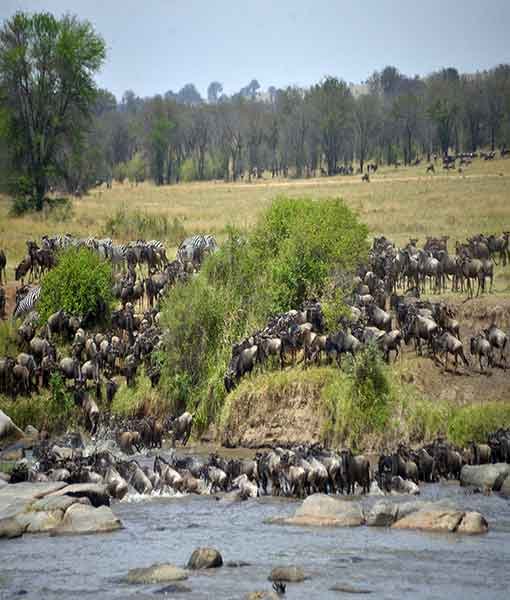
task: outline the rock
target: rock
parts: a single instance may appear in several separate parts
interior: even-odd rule
[[[495,463],[497,464],[475,465],[465,465],[461,471],[460,482],[461,486],[473,486],[481,489],[482,490],[495,490],[496,488],[495,484],[499,479],[499,483],[503,483],[503,476],[507,477],[510,473],[510,465],[505,463]]]
[[[488,523],[484,517],[480,513],[476,512],[466,512],[460,524],[457,529],[457,532],[472,535],[488,533]]]
[[[227,561],[227,562],[223,564],[227,567],[232,568],[238,568],[250,566],[252,565],[248,562],[244,561]]]
[[[22,536],[24,532],[24,527],[19,523],[15,517],[7,517],[9,518],[0,519],[0,539],[5,538],[10,539]]]
[[[133,584],[149,584],[171,582],[181,581],[188,578],[186,571],[171,564],[156,564],[149,567],[143,568],[137,568],[129,570],[127,577],[127,582]]]
[[[500,491],[503,496],[508,497],[510,498],[510,476],[507,476],[504,480],[501,487]]]
[[[204,569],[220,567],[223,565],[223,560],[221,554],[216,549],[204,547],[194,550],[188,562],[187,567],[189,569]]]
[[[28,425],[25,429],[25,434],[30,437],[38,438],[39,435],[39,431],[34,427],[30,425]]]
[[[331,587],[329,591],[332,591],[350,594],[368,594],[372,593],[372,590],[365,589],[359,588],[355,588],[349,585],[342,584],[338,584]]]
[[[274,592],[270,591],[257,591],[255,592],[247,593],[246,600],[280,600],[281,596],[280,596]]]
[[[26,533],[39,533],[52,531],[61,524],[65,512],[61,510],[53,510],[51,511],[40,511],[23,513],[15,518],[23,528]]]
[[[282,566],[273,568],[269,577],[269,581],[296,582],[301,582],[305,580],[305,576],[304,572],[302,568],[292,565],[290,566]]]
[[[61,482],[34,483],[30,482],[21,482],[23,483],[12,484],[4,486],[0,489],[0,520],[9,517],[13,517],[26,511],[31,504],[37,500],[51,493],[59,490],[67,485]]]
[[[465,514],[463,511],[443,510],[434,510],[426,509],[414,512],[409,515],[397,520],[391,527],[398,529],[413,529],[429,531],[446,532],[455,532]]]
[[[64,495],[62,496],[48,496],[34,502],[30,507],[30,511],[49,511],[60,510],[64,512],[72,505],[78,503],[91,506],[90,502],[87,497],[79,498]]]
[[[109,497],[107,486],[103,484],[83,483],[78,484],[67,485],[52,495],[56,496],[67,495],[73,497],[87,497],[94,507],[106,506],[110,506],[110,495]]]
[[[53,530],[52,535],[63,535],[86,534],[112,532],[122,528],[121,520],[117,518],[109,507],[103,506],[95,508],[81,504],[73,504],[66,511],[62,522],[60,526]]]
[[[172,584],[159,589],[154,592],[156,594],[168,595],[172,594],[187,593],[192,591],[191,587],[181,584]]]
[[[420,495],[420,490],[418,485],[413,482],[409,480],[405,480],[399,476],[393,476],[391,483],[392,493],[401,494],[416,495]]]
[[[358,526],[362,524],[364,520],[361,504],[358,502],[337,498],[323,494],[313,494],[304,500],[302,504],[296,511],[295,516],[288,518],[280,518],[274,519],[269,522],[291,525],[306,526],[332,526],[343,527]]]
[[[389,527],[397,520],[398,512],[398,505],[388,501],[380,501],[375,504],[367,516],[367,526],[385,527]]]

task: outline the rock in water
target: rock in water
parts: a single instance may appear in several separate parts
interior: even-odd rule
[[[392,502],[386,501],[380,501],[375,504],[367,516],[367,526],[385,527],[389,527],[397,520],[398,512],[398,506]]]
[[[117,518],[109,507],[103,506],[95,508],[81,504],[73,504],[66,511],[61,525],[52,532],[52,535],[63,535],[86,534],[111,532],[122,528],[121,520]]]
[[[503,484],[503,478],[510,476],[510,465],[503,463],[495,463],[497,464],[475,465],[465,465],[461,471],[460,482],[462,486],[473,486],[481,489],[482,490],[494,490],[497,481]]]
[[[64,513],[62,510],[54,510],[50,511],[43,511],[29,512],[18,515],[17,520],[24,529],[25,533],[39,533],[52,531],[61,524]]]
[[[84,497],[88,498],[94,507],[106,506],[110,506],[110,498],[107,487],[103,484],[84,483],[68,485],[52,495],[59,496],[65,495],[73,497]]]
[[[15,517],[7,517],[9,518],[0,519],[0,539],[5,538],[10,539],[22,536],[24,532],[24,528],[18,521]]]
[[[405,480],[399,476],[394,476],[391,481],[392,493],[401,494],[415,495],[419,495],[420,491],[419,486],[410,480]]]
[[[394,528],[401,529],[413,529],[429,531],[446,532],[455,532],[465,514],[461,511],[435,510],[419,510],[399,520],[391,526]]]
[[[181,581],[188,578],[186,571],[171,564],[157,564],[144,568],[136,568],[128,571],[127,582],[133,584],[149,584]]]
[[[470,534],[471,535],[482,534],[487,533],[488,529],[488,524],[486,520],[480,513],[476,512],[467,512],[464,516],[460,524],[457,529],[458,533]]]
[[[274,519],[270,522],[290,525],[317,526],[334,526],[341,527],[360,526],[364,521],[363,512],[359,502],[337,498],[323,494],[313,494],[304,500],[302,504],[296,511],[295,516],[288,518],[280,518]]]
[[[292,565],[290,566],[282,566],[273,568],[270,575],[268,579],[275,582],[277,581],[288,582],[301,582],[305,580],[305,576],[304,572],[302,568]]]
[[[189,569],[204,569],[220,567],[223,565],[223,560],[221,554],[216,549],[204,547],[194,550],[188,562],[187,567]]]

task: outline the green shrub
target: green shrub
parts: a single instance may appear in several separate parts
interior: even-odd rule
[[[46,274],[42,280],[41,287],[41,295],[38,306],[41,322],[46,322],[49,316],[62,308],[69,314],[98,320],[106,317],[112,303],[112,272],[110,264],[100,259],[97,254],[86,248],[79,249],[71,249],[59,254],[57,266]]]
[[[325,290],[330,288],[333,275],[340,270],[352,271],[367,254],[367,230],[341,200],[320,200],[278,198],[262,216],[254,231],[246,235],[234,229],[227,229],[227,239],[219,251],[207,259],[200,273],[189,285],[173,287],[162,306],[163,321],[169,330],[160,386],[176,409],[188,408],[196,411],[198,422],[205,425],[220,412],[225,395],[223,378],[230,356],[232,343],[266,324],[269,317],[276,313],[299,307],[304,300],[311,297],[324,298]]]

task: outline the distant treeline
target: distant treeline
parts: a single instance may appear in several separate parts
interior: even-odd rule
[[[56,177],[55,185],[68,191],[85,190],[99,181],[120,180],[142,181],[149,178],[159,185],[172,184],[182,181],[220,179],[227,181],[248,180],[263,175],[300,177],[348,172],[354,160],[363,173],[369,162],[376,164],[413,164],[418,157],[429,161],[432,154],[475,152],[480,148],[502,149],[510,144],[510,65],[500,65],[489,71],[463,75],[453,68],[444,69],[425,77],[407,77],[391,66],[373,74],[363,86],[351,87],[340,79],[328,77],[308,88],[291,87],[260,92],[256,79],[236,94],[226,97],[219,82],[212,82],[205,101],[191,83],[177,93],[169,92],[149,98],[138,98],[133,91],[126,91],[119,104],[109,91],[101,91],[96,102],[93,121],[81,147],[66,158],[72,166],[63,178]]]

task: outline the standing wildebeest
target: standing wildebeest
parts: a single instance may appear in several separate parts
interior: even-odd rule
[[[447,368],[448,353],[454,357],[455,363],[455,371],[457,371],[458,359],[460,357],[468,369],[469,367],[469,363],[464,353],[462,342],[448,332],[438,328],[438,333],[433,339],[433,345],[435,349],[435,353],[443,354],[444,366],[445,372]]]
[[[497,328],[495,324],[491,324],[491,326],[487,329],[483,331],[492,348],[500,350],[500,360],[504,365],[505,370],[507,366],[507,357],[505,351],[508,343],[508,339],[505,333],[501,329]]]
[[[362,488],[363,493],[368,493],[370,489],[370,467],[368,459],[361,455],[355,457],[350,449],[348,450],[343,450],[341,454],[342,468],[343,477],[347,487],[347,494],[354,494],[354,484],[358,483]]]
[[[174,447],[177,440],[181,441],[182,445],[185,447],[191,435],[194,413],[186,412],[176,418],[171,419],[169,423],[172,434],[172,446]]]

